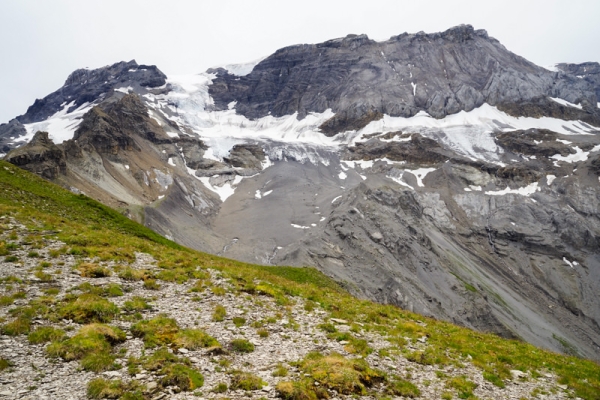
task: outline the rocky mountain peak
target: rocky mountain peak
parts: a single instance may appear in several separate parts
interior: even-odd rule
[[[24,124],[42,121],[64,109],[69,113],[88,103],[93,103],[105,97],[113,90],[124,88],[140,89],[158,87],[166,84],[166,76],[154,65],[140,65],[134,60],[128,62],[119,62],[112,65],[96,69],[79,69],[70,74],[63,87],[42,99],[37,99],[24,115],[17,117],[18,122]]]
[[[341,132],[347,126],[363,127],[355,121],[372,121],[365,114],[376,112],[392,116],[411,117],[423,110],[437,119],[463,110],[468,111],[487,103],[492,105],[507,104],[518,104],[539,98],[560,97],[574,103],[586,102],[595,106],[597,98],[594,87],[584,80],[575,80],[570,76],[558,76],[510,52],[483,30],[475,30],[471,25],[461,25],[439,33],[402,34],[384,42],[376,42],[363,35],[351,35],[319,44],[294,46],[281,49],[261,62],[247,76],[236,76],[223,69],[214,71],[217,75],[209,89],[217,110],[227,110],[232,101],[236,102],[235,111],[251,120],[269,115],[280,116],[297,113],[300,120],[311,112],[320,113],[330,109],[339,116],[343,113],[346,123],[338,124],[341,130],[324,132],[329,135]]]

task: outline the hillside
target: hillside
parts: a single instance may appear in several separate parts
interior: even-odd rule
[[[114,398],[126,399],[243,398],[315,399],[320,398],[494,398],[600,398],[600,366],[593,362],[548,352],[519,341],[508,340],[441,322],[391,306],[356,299],[315,269],[250,265],[190,250],[167,240],[89,198],[69,192],[5,162],[0,162],[0,215],[2,261],[0,265],[1,299],[0,397],[5,398],[55,399]]]
[[[485,32],[463,24],[438,33],[401,34],[379,42],[358,34],[319,43],[284,47],[256,63],[223,67],[192,75],[166,76],[158,67],[129,61],[94,69],[79,69],[70,74],[61,88],[34,102],[23,115],[0,127],[0,147],[8,153],[4,159],[68,189],[93,198],[183,246],[253,264],[314,267],[356,297],[393,305],[436,319],[522,341],[554,351],[600,361],[600,187],[600,109],[598,105],[597,63],[559,64],[547,70],[515,54]]]

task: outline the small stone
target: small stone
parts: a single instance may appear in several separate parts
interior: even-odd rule
[[[527,374],[519,370],[511,370],[510,372],[513,377],[513,379],[516,379],[521,378],[527,376]]]
[[[152,381],[153,382],[149,382],[146,386],[146,391],[149,393],[151,393],[157,389],[158,385],[156,382]]]
[[[186,354],[190,351],[184,348],[181,348],[177,351],[180,351],[178,352],[182,354]]]
[[[270,392],[272,390],[271,386],[266,386],[261,389],[264,392]]]
[[[422,343],[426,343],[427,339],[426,335],[421,337],[416,340]]]
[[[331,321],[335,323],[342,324],[347,324],[348,322],[347,320],[334,318],[330,318]]]
[[[567,385],[563,385],[559,384],[556,386],[560,388],[560,389],[567,390],[568,386]]]
[[[102,374],[108,377],[120,377],[121,375],[121,373],[117,371],[107,371]]]
[[[194,363],[199,363],[200,361],[201,360],[196,357],[190,357],[190,361]]]

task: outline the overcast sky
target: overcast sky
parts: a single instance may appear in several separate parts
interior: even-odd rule
[[[24,113],[36,98],[41,98],[61,87],[69,74],[75,69],[85,67],[95,68],[121,61],[135,59],[138,63],[155,64],[168,75],[202,72],[215,65],[250,61],[267,55],[284,46],[302,43],[316,43],[353,33],[366,33],[371,39],[382,40],[404,32],[437,32],[466,22],[478,29],[485,29],[510,50],[542,66],[560,62],[600,61],[600,0],[535,0],[473,1],[431,0],[427,1],[381,0],[342,1],[308,0],[293,1],[267,0],[0,0],[0,123]]]

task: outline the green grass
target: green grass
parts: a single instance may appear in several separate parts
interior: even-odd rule
[[[542,350],[521,341],[503,339],[495,335],[478,332],[411,313],[390,305],[382,305],[354,298],[324,275],[311,268],[271,267],[251,265],[187,249],[170,241],[103,205],[83,195],[76,195],[0,160],[0,215],[9,216],[24,224],[31,233],[46,231],[57,232],[53,237],[66,243],[64,251],[78,258],[83,256],[96,258],[98,262],[111,261],[127,263],[134,261],[136,252],[146,252],[156,259],[161,271],[184,271],[187,278],[206,279],[196,275],[204,268],[214,268],[229,282],[239,282],[230,290],[272,297],[280,307],[292,304],[297,296],[309,300],[329,313],[329,317],[344,319],[351,325],[361,323],[365,331],[384,333],[396,351],[405,352],[406,337],[413,342],[426,334],[428,346],[426,351],[404,353],[420,363],[441,366],[454,365],[468,359],[482,370],[486,379],[498,386],[511,379],[510,370],[515,369],[534,373],[549,372],[559,377],[559,383],[567,385],[574,395],[583,399],[597,399],[600,392],[600,366],[594,362],[571,356],[566,356]],[[1,328],[6,334],[19,334],[30,333],[32,316],[45,316],[52,307],[39,304],[29,311],[19,308]],[[83,303],[74,308],[77,298],[56,305],[57,317],[77,318],[81,320],[111,320],[116,314],[110,303],[101,303],[105,312],[87,314]],[[300,381],[287,383],[277,389],[283,398],[292,398],[303,391],[307,383]],[[131,273],[132,279],[147,282],[157,278],[151,271]],[[11,256],[7,243],[3,247],[7,253],[3,257]],[[174,273],[162,273],[163,277],[170,279]],[[128,270],[120,270],[119,276],[128,275]],[[97,294],[94,301],[106,300]],[[2,283],[13,283],[8,276]]]
[[[97,323],[84,326],[79,330],[77,334],[70,338],[65,340],[56,339],[45,349],[50,356],[59,357],[66,361],[77,360],[81,360],[81,366],[86,370],[96,372],[100,372],[112,369],[119,368],[114,362],[116,357],[111,352],[114,345],[125,341],[125,333],[117,328]]]
[[[233,351],[240,353],[249,353],[254,351],[254,346],[252,343],[245,339],[235,339],[231,341],[230,346]]]
[[[230,388],[232,390],[242,390],[249,391],[260,390],[262,387],[268,385],[261,378],[253,374],[248,372],[234,371],[232,374]]]
[[[70,319],[78,323],[105,322],[110,322],[119,313],[119,308],[113,303],[93,293],[84,293],[78,297],[75,301],[68,302],[61,307],[58,311],[58,313],[61,318]]]
[[[28,339],[29,343],[34,344],[38,344],[55,341],[61,341],[65,337],[65,333],[63,330],[48,326],[43,326],[38,328],[32,332],[28,335]]]

